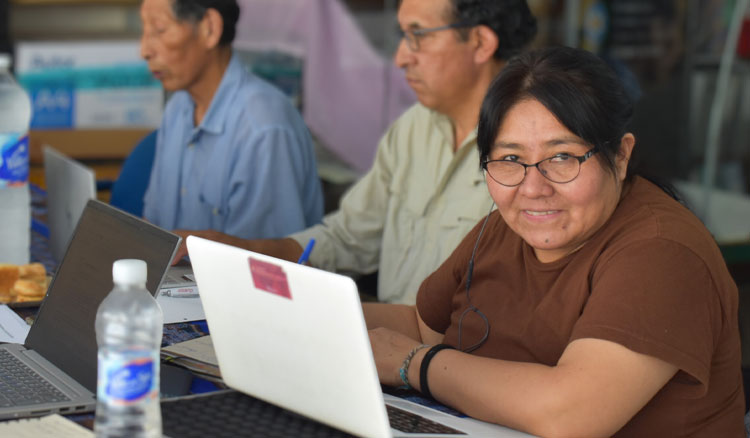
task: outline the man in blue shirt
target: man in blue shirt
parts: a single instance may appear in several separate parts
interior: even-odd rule
[[[157,137],[157,146],[149,184],[144,199],[144,218],[159,226],[168,229],[211,229],[247,238],[281,237],[320,222],[323,211],[323,199],[310,135],[302,119],[283,93],[247,71],[231,49],[239,8],[235,0],[144,0],[140,11],[143,24],[141,54],[166,90],[174,92],[167,105]]]

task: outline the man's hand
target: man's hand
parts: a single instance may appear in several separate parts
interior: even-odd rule
[[[188,252],[186,244],[186,239],[189,235],[193,235],[210,240],[233,245],[236,238],[232,236],[213,230],[174,230],[173,233],[178,235],[183,238],[172,262],[172,266],[176,264],[184,257],[188,255]]]
[[[178,235],[183,239],[172,262],[172,266],[176,264],[184,257],[188,254],[186,243],[186,238],[191,235],[218,242],[255,252],[290,261],[295,261],[299,258],[303,251],[302,247],[294,240],[290,238],[274,239],[262,239],[254,240],[244,239],[213,230],[173,230],[172,232]]]

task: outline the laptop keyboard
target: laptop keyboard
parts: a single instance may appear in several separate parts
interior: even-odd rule
[[[66,401],[71,400],[19,359],[6,350],[0,350],[0,407],[7,407]]]
[[[288,437],[302,438],[335,437],[352,437],[350,435],[260,400],[234,391],[229,391],[190,399],[166,400],[161,402],[163,434],[173,438],[237,437],[263,437],[267,438]]]
[[[432,434],[449,434],[466,435],[465,433],[438,423],[426,418],[390,405],[386,405],[389,421],[392,428],[407,433]]]
[[[186,281],[184,278],[172,275],[168,273],[165,276],[164,280],[161,285],[165,285],[183,283]]]
[[[161,405],[163,433],[169,437],[202,438],[207,436],[218,437],[254,437],[261,436],[269,438],[284,437],[304,438],[309,437],[350,437],[350,435],[271,404],[235,391],[229,391],[192,398],[184,399],[163,400]],[[401,409],[386,405],[391,427],[406,433],[467,435],[462,432]]]

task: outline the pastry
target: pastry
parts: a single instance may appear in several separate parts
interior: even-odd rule
[[[7,264],[0,264],[0,302],[7,303],[14,296],[13,287],[19,276],[19,270],[17,265]]]
[[[46,276],[46,272],[45,267],[40,263],[36,262],[18,266],[19,274],[19,278],[24,279],[29,279],[34,280],[40,283],[44,282]]]
[[[23,301],[40,300],[43,298],[45,291],[43,285],[33,280],[20,279],[15,282],[13,289],[15,290],[16,300],[20,302],[23,297]]]

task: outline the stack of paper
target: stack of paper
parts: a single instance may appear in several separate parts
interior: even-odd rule
[[[203,336],[161,348],[161,357],[169,363],[181,366],[201,375],[210,380],[221,380],[221,376],[213,346],[210,336]]]

